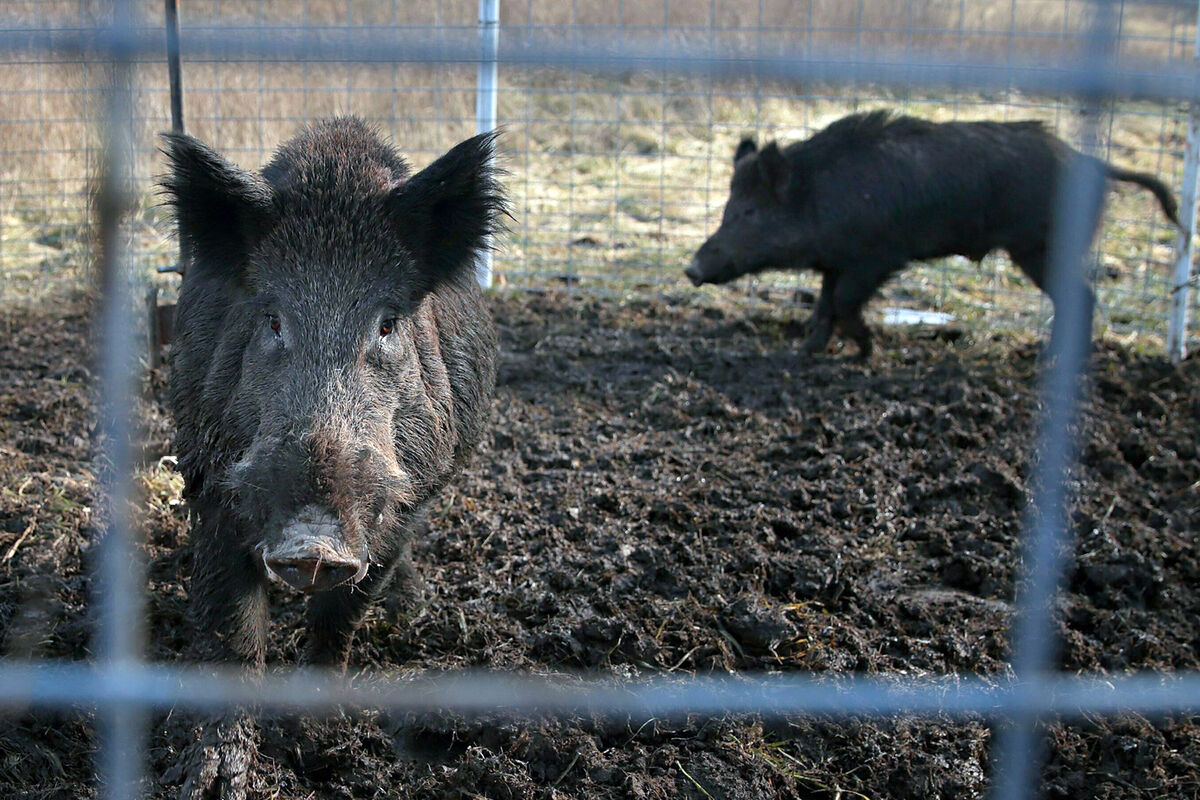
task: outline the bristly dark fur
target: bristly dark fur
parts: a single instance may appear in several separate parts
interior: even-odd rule
[[[1169,189],[1153,176],[1120,169],[1077,153],[1036,121],[937,123],[878,110],[841,118],[806,140],[781,148],[773,141],[759,150],[751,139],[741,140],[734,153],[735,170],[721,228],[701,246],[686,273],[694,283],[720,283],[770,268],[815,269],[824,277],[805,351],[823,351],[835,326],[855,340],[864,356],[870,354],[870,335],[861,316],[862,308],[879,287],[909,262],[958,254],[978,260],[994,249],[1004,249],[1037,286],[1058,300],[1056,283],[1047,280],[1047,250],[1058,182],[1071,162],[1086,164],[1112,179],[1134,182],[1152,191],[1169,219],[1178,226],[1176,203]],[[1090,303],[1091,294],[1077,274],[1072,279]]]
[[[387,202],[401,238],[430,265],[438,278],[450,275],[475,255],[479,248],[477,242],[488,242],[503,229],[503,218],[509,215],[506,200],[493,165],[497,132],[483,134],[462,142],[391,194]]]
[[[735,151],[734,159],[733,160],[735,164],[746,156],[756,152],[757,146],[754,140],[750,138],[744,138],[739,143]]]
[[[188,260],[176,314],[170,398],[177,429],[175,443],[192,519],[193,574],[190,584],[195,658],[263,669],[268,609],[264,552],[288,544],[289,532],[317,517],[339,553],[362,554],[354,584],[331,580],[308,601],[308,658],[312,663],[345,666],[352,637],[370,603],[407,562],[411,537],[426,524],[428,504],[461,469],[483,435],[495,379],[496,335],[475,276],[475,262],[508,211],[493,163],[496,135],[473,136],[414,175],[403,158],[358,118],[341,118],[313,125],[282,146],[259,174],[240,169],[191,136],[164,136],[170,172],[162,184],[175,213]],[[203,727],[201,738],[180,760],[186,796],[243,797],[252,729],[237,715]]]
[[[187,259],[199,251],[218,260],[236,260],[242,257],[251,239],[259,234],[271,215],[271,190],[260,177],[234,167],[205,145],[185,134],[163,133],[163,138],[170,171],[161,183],[175,216]]]

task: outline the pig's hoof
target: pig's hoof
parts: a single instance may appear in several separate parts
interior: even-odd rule
[[[205,726],[199,739],[184,750],[179,763],[170,776],[184,778],[179,800],[245,800],[249,775],[255,750],[251,723],[248,718],[222,720]]]

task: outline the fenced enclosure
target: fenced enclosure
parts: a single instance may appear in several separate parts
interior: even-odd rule
[[[1188,106],[1200,95],[1194,58],[1196,7],[1179,3],[1101,3],[774,4],[504,5],[499,28],[497,113],[515,216],[494,260],[494,282],[503,287],[585,290],[645,303],[679,288],[682,266],[720,217],[735,143],[743,134],[793,141],[852,110],[887,107],[937,119],[1042,118],[1073,143],[1181,187]],[[990,757],[996,796],[1032,796],[1037,764],[1035,727],[1043,717],[1113,712],[1182,713],[1200,706],[1200,677],[1154,673],[1071,679],[1055,673],[1049,608],[1062,572],[1070,470],[1084,353],[1054,352],[1033,470],[1024,586],[1008,674],[955,674],[906,682],[898,675],[843,677],[836,686],[788,668],[778,675],[638,679],[627,672],[554,681],[485,673],[342,683],[337,677],[300,671],[246,686],[227,674],[140,661],[138,583],[124,512],[133,465],[128,424],[133,346],[125,284],[155,282],[169,295],[176,279],[156,272],[177,259],[168,223],[153,193],[153,176],[162,171],[153,134],[170,127],[159,8],[103,4],[33,3],[8,7],[1,47],[5,53],[0,259],[5,304],[46,304],[101,277],[105,296],[99,469],[102,540],[95,663],[0,662],[0,709],[95,707],[103,788],[113,798],[136,794],[147,709],[221,708],[234,702],[295,711],[363,704],[401,712],[476,715],[501,707],[520,714],[755,715],[768,721],[800,714],[972,716],[1010,723]],[[185,117],[188,130],[246,166],[257,166],[302,123],[335,113],[358,113],[385,132],[420,166],[475,130],[479,39],[475,4],[329,4],[312,1],[295,8],[263,3],[188,4],[183,18]],[[1127,345],[1145,340],[1161,351],[1173,283],[1175,238],[1143,192],[1112,191],[1091,270],[1105,332]],[[916,267],[888,287],[885,304],[940,309],[982,326],[1039,328],[1050,311],[1025,280],[994,256],[982,269],[957,261]],[[1086,247],[1084,191],[1064,205],[1061,264],[1081,257]],[[775,275],[736,291],[786,302],[811,276]],[[713,796],[679,764],[700,795]]]
[[[963,80],[956,90],[895,82],[775,81],[752,70],[725,81],[702,69],[616,68],[592,71],[505,64],[498,70],[497,117],[504,130],[503,159],[514,195],[514,228],[495,257],[500,285],[646,291],[680,287],[682,266],[719,220],[738,138],[800,140],[849,111],[886,108],[935,119],[1040,119],[1068,141],[1079,145],[1079,102],[1069,95],[1031,91],[1001,80],[976,89]],[[623,42],[681,47],[780,55],[799,51],[910,58],[933,51],[949,59],[970,55],[1000,64],[1040,64],[1081,54],[1093,15],[1090,6],[1062,1],[1001,4],[963,1],[921,5],[680,2],[630,6],[506,4],[503,23],[510,55],[527,36],[585,51]],[[187,130],[248,166],[263,164],[274,146],[308,121],[346,111],[361,115],[399,141],[418,164],[475,128],[477,65],[443,59],[440,63],[213,58],[197,53],[186,58]],[[89,120],[103,72],[88,60],[70,62],[23,53],[6,66],[3,203],[5,299],[38,298],[54,287],[79,285],[87,259],[87,177],[95,174],[97,140]],[[1102,328],[1122,337],[1164,339],[1174,278],[1175,232],[1142,191],[1124,185],[1112,193],[1090,266]],[[307,3],[298,8],[262,3],[189,4],[184,21],[192,38],[218,26],[277,25],[366,30],[383,42],[393,32],[474,50],[478,10],[473,3],[369,4]],[[979,266],[959,257],[909,270],[887,290],[887,306],[946,311],[975,325],[1038,330],[1051,313],[1042,296],[1000,254]],[[1187,108],[1174,98],[1112,98],[1096,105],[1098,153],[1114,164],[1156,174],[1170,187],[1181,187]],[[153,195],[156,132],[170,128],[166,66],[144,58],[134,72],[135,151],[140,222],[137,263],[147,270],[174,262],[169,226]],[[1189,68],[1195,47],[1195,11],[1183,3],[1132,3],[1117,5],[1113,64],[1151,64],[1170,72]],[[103,5],[30,2],[9,7],[10,22],[59,29],[96,23]],[[812,288],[814,277],[773,274],[741,290]],[[157,8],[139,8],[139,25],[161,25]]]

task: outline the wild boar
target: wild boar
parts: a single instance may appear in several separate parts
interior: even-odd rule
[[[164,139],[170,170],[163,184],[177,221],[187,267],[178,302],[169,399],[177,427],[175,442],[190,512],[193,559],[190,593],[197,659],[263,668],[267,624],[267,581],[273,577],[308,595],[308,661],[345,668],[352,637],[365,612],[408,554],[411,535],[424,523],[431,500],[460,471],[481,438],[490,409],[497,345],[494,328],[474,273],[475,258],[488,245],[505,212],[505,200],[492,165],[495,136],[485,134],[466,140],[414,175],[403,158],[358,118],[339,118],[312,126],[282,146],[259,174],[241,169],[192,137],[169,133]],[[254,740],[245,717],[227,717],[207,727],[189,756],[184,796],[242,797]]]
[[[845,116],[804,141],[782,148],[773,141],[759,150],[753,140],[742,140],[735,153],[730,195],[719,228],[699,249],[684,274],[695,284],[722,283],[770,268],[811,269],[822,273],[822,285],[803,350],[809,354],[823,351],[835,326],[857,343],[862,358],[871,355],[871,338],[861,310],[882,284],[912,261],[962,255],[977,261],[994,249],[1004,249],[1035,285],[1059,302],[1046,268],[1057,187],[1073,157],[1083,157],[1036,121],[939,123],[876,111]],[[1169,189],[1157,178],[1092,161],[1110,178],[1139,184],[1154,193],[1170,221],[1178,226],[1175,201]],[[1093,296],[1078,274],[1071,279],[1090,305]]]

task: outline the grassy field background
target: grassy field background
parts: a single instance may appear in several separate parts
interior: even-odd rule
[[[950,96],[921,90],[887,91],[871,86],[782,86],[759,82],[721,83],[644,73],[604,77],[548,70],[503,70],[499,103],[503,156],[516,219],[495,260],[498,284],[511,287],[566,287],[619,292],[688,291],[681,270],[698,244],[715,228],[725,199],[732,149],[741,135],[795,141],[854,109],[892,108],[936,119],[1044,119],[1067,140],[1075,140],[1078,107],[1068,98],[1028,97],[1015,92]],[[935,0],[929,3],[756,0],[665,0],[634,4],[526,3],[501,2],[502,25],[569,37],[573,28],[607,36],[654,35],[694,42],[756,41],[767,52],[827,46],[868,53],[879,47],[1024,59],[1076,52],[1091,20],[1092,5],[1071,0]],[[87,284],[90,263],[89,198],[98,166],[96,112],[106,75],[94,64],[4,56],[0,69],[0,305],[34,302]],[[186,61],[184,68],[187,129],[246,167],[257,167],[306,121],[339,113],[359,113],[390,135],[418,168],[474,130],[475,67],[462,66],[244,63]],[[1101,308],[1100,325],[1112,334],[1153,345],[1163,337],[1174,236],[1150,195],[1127,185],[1114,188],[1092,266]],[[979,325],[1038,327],[1049,314],[1049,306],[1002,256],[992,256],[981,268],[958,258],[910,269],[872,307],[903,306],[943,310]],[[476,24],[476,2],[234,2],[211,0],[184,5],[184,29],[212,25],[425,26],[431,37]],[[153,183],[162,168],[154,134],[169,127],[165,64],[144,62],[136,69],[136,209],[127,228],[139,269],[169,294],[176,279],[155,276],[154,268],[174,261],[174,244]],[[1112,103],[1103,110],[1103,152],[1112,162],[1154,173],[1179,190],[1187,109],[1162,104]],[[1120,6],[1119,57],[1165,66],[1192,62],[1195,8],[1162,2]],[[5,26],[69,27],[104,21],[107,4],[87,2],[6,3],[0,18]],[[775,298],[817,283],[816,276],[776,274],[711,291]],[[159,2],[138,3],[141,24],[161,25]]]

